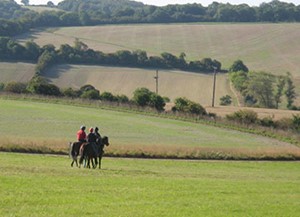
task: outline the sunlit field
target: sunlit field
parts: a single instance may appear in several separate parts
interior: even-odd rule
[[[57,153],[68,153],[69,143],[76,140],[76,133],[81,125],[86,125],[88,128],[98,126],[102,135],[107,135],[110,139],[111,146],[107,147],[106,153],[112,156],[144,156],[153,157],[200,158],[205,159],[209,158],[218,159],[249,159],[253,158],[257,159],[278,158],[292,159],[300,156],[300,148],[291,144],[266,137],[218,127],[211,126],[203,124],[177,120],[155,116],[149,116],[134,112],[108,110],[108,108],[94,107],[72,106],[52,103],[10,100],[0,99],[0,116],[1,120],[0,125],[1,129],[0,134],[1,139],[0,146],[3,150],[20,150],[28,152]]]
[[[178,216],[205,216],[209,217],[218,216],[256,216],[279,217],[285,216],[296,217],[300,212],[300,169],[299,162],[260,162],[188,161],[123,159],[117,158],[103,158],[103,170],[93,170],[73,168],[69,165],[70,161],[69,157],[63,157],[39,155],[9,154],[0,152],[0,216],[6,217],[13,216],[30,216],[35,217],[48,216],[116,216],[120,217],[161,216],[171,217]]]

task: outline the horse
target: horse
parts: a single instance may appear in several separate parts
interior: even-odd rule
[[[74,162],[75,162],[77,167],[79,166],[78,164],[77,157],[78,157],[80,153],[80,149],[81,145],[87,144],[83,142],[70,142],[69,145],[70,146],[69,151],[70,149],[69,155],[71,159],[72,157],[72,161],[71,166],[73,167]]]
[[[104,146],[109,146],[109,140],[107,136],[103,136],[101,140],[101,143],[98,142],[93,144],[94,143],[88,143],[81,146],[80,150],[80,154],[79,167],[83,162],[84,159],[87,159],[87,168],[90,168],[90,162],[92,162],[93,169],[94,168],[96,168],[98,163],[97,160],[98,157],[99,159],[99,169],[101,169],[101,162],[104,152]],[[93,158],[95,160],[95,164],[93,160]]]

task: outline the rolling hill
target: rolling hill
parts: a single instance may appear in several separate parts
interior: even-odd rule
[[[88,27],[79,27],[51,28],[31,31],[31,33],[18,36],[17,39],[23,41],[32,39],[39,44],[43,45],[51,43],[58,47],[62,44],[67,43],[72,45],[77,38],[85,43],[91,48],[105,52],[113,52],[119,50],[134,50],[141,49],[147,51],[148,55],[159,55],[163,52],[169,52],[178,56],[181,52],[185,52],[187,60],[198,60],[207,57],[219,60],[223,64],[223,68],[228,68],[235,60],[240,59],[252,70],[258,71],[262,70],[276,74],[283,74],[288,71],[298,79],[298,70],[300,67],[300,45],[297,38],[300,34],[300,24],[296,23],[262,24],[215,24],[197,23],[195,24],[147,24],[125,25],[108,25]]]
[[[97,88],[101,92],[107,91],[116,94],[124,94],[131,98],[134,91],[138,88],[145,87],[154,92],[156,91],[156,86],[154,78],[155,74],[155,70],[130,68],[93,66],[75,65],[57,65],[59,66],[52,67],[44,76],[48,78],[51,82],[60,87],[71,87],[77,89],[86,84],[90,84]],[[191,73],[179,71],[159,70],[159,78],[158,91],[160,95],[169,97],[172,101],[178,97],[186,97],[205,106],[211,105],[212,98],[213,78],[212,74],[207,74]],[[234,96],[228,87],[227,74],[218,74],[217,78],[216,93],[216,104],[219,104],[219,98],[227,94]]]

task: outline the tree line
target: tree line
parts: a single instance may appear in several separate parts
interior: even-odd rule
[[[66,0],[61,2],[56,6],[48,3],[48,7],[56,7],[61,10],[57,11],[53,10],[47,10],[39,13],[22,7],[12,0],[0,1],[0,36],[13,36],[27,31],[32,28],[41,27],[72,26],[84,26],[89,25],[112,24],[139,23],[167,23],[190,22],[300,22],[300,5],[297,6],[291,3],[287,3],[274,0],[268,3],[263,3],[259,6],[250,7],[246,4],[233,5],[228,3],[226,4],[215,2],[205,7],[200,4],[170,5],[161,7],[146,5],[142,3],[126,0]]]
[[[114,53],[105,53],[91,49],[85,44],[77,39],[75,41],[73,46],[66,44],[61,45],[57,50],[54,45],[50,44],[41,47],[33,41],[28,41],[23,45],[8,37],[0,37],[0,60],[21,60],[37,62],[36,69],[36,73],[40,75],[51,66],[55,64],[82,64],[105,65],[148,68],[178,69],[182,70],[198,72],[213,72],[215,69],[221,72],[221,64],[219,61],[209,58],[204,58],[200,60],[187,62],[185,59],[185,54],[181,53],[178,57],[170,53],[164,52],[159,56],[148,56],[146,51],[140,50],[133,51],[123,50],[117,51]]]
[[[244,65],[244,64],[241,60],[237,60],[232,65],[229,70],[229,76],[232,83],[236,90],[238,90],[241,94],[243,96],[244,102],[247,106],[252,106],[268,108],[274,108],[278,109],[284,100],[283,97],[285,97],[286,104],[286,108],[295,110],[299,108],[293,105],[294,101],[296,97],[295,87],[290,73],[286,73],[286,75],[275,76],[275,75],[265,72],[261,72],[249,71],[248,67]]]

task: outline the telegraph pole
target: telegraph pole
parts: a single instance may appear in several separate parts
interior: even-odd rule
[[[156,71],[156,76],[154,76],[154,78],[156,81],[156,94],[158,94],[158,77],[159,79],[158,74],[158,68]]]
[[[213,83],[213,90],[212,103],[212,107],[214,107],[215,95],[216,81],[216,67],[214,67]]]

